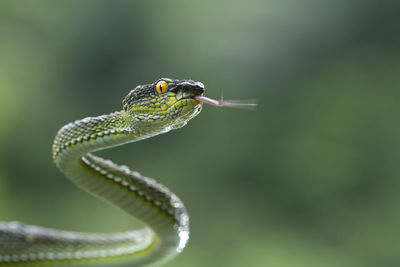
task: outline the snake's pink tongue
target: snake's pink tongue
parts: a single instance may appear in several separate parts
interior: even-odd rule
[[[198,101],[214,106],[219,107],[227,107],[243,109],[247,109],[252,110],[256,109],[257,105],[257,100],[253,99],[247,100],[220,100],[216,100],[202,96],[194,96],[193,98]]]
[[[215,106],[219,106],[218,107],[222,106],[221,103],[221,101],[219,101],[212,99],[202,96],[195,96],[194,99],[202,102],[208,104]]]

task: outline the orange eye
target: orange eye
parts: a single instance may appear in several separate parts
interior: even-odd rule
[[[168,86],[167,82],[163,81],[159,81],[156,86],[156,90],[158,94],[163,94],[167,91],[168,87]]]

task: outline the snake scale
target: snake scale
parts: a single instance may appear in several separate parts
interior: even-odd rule
[[[168,261],[184,249],[189,237],[189,219],[185,208],[180,199],[167,188],[154,180],[138,173],[92,154],[95,151],[144,139],[182,127],[202,110],[204,84],[190,80],[177,80],[162,78],[150,84],[137,86],[123,99],[123,110],[106,115],[85,118],[68,124],[61,128],[55,138],[53,146],[53,160],[62,173],[80,188],[115,205],[144,223],[148,226],[142,229],[118,233],[105,234],[97,233],[84,233],[51,229],[14,222],[0,222],[0,266],[38,266],[140,266],[158,264]]]

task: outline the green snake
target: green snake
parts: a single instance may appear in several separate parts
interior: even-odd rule
[[[203,97],[204,87],[202,83],[189,80],[176,80],[164,78],[149,84],[137,86],[123,99],[123,110],[106,115],[85,118],[68,124],[61,128],[55,138],[53,146],[53,160],[62,173],[80,188],[115,205],[144,223],[148,226],[143,229],[111,234],[85,233],[57,230],[15,222],[0,222],[0,266],[138,266],[163,263],[171,259],[184,249],[189,237],[189,219],[185,208],[180,199],[167,188],[153,180],[129,169],[94,155],[90,152],[144,139],[182,127],[201,111],[203,102],[210,104],[213,100]]]

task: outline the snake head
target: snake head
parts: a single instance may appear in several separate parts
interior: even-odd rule
[[[192,80],[177,80],[166,78],[161,78],[151,84],[139,85],[128,94],[123,101],[123,106],[124,110],[128,115],[131,122],[145,126],[150,125],[160,124],[174,128],[178,128],[184,125],[201,111],[202,103],[194,98],[200,96],[204,93],[204,85],[200,82],[196,82]]]

